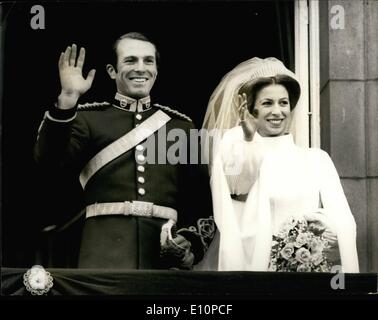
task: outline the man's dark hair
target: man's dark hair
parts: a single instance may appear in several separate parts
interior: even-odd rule
[[[154,46],[155,50],[155,57],[157,66],[159,66],[160,59],[160,55],[155,44],[151,41],[144,35],[142,33],[136,32],[130,32],[121,36],[114,42],[113,47],[113,51],[115,55],[115,59],[114,57],[115,62],[114,67],[118,66],[117,65],[117,48],[120,41],[124,39],[131,39],[143,41],[151,43]]]
[[[299,83],[293,78],[289,76],[285,75],[277,75],[273,77],[263,77],[253,81],[250,81],[243,85],[239,90],[239,94],[245,93],[247,96],[247,104],[249,112],[253,115],[257,117],[257,110],[254,110],[256,99],[258,92],[262,90],[266,86],[274,84],[279,84],[284,86],[288,92],[291,112],[294,109],[299,99],[301,93],[301,89]]]

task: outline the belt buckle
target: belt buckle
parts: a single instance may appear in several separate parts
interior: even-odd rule
[[[132,201],[131,204],[131,214],[133,215],[147,217],[151,217],[153,213],[153,204],[152,202],[138,201]]]

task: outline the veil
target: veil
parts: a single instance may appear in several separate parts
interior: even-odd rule
[[[207,152],[204,156],[211,172],[211,168],[214,156],[217,151],[218,145],[225,131],[234,127],[238,126],[240,120],[237,109],[238,105],[238,96],[240,88],[248,82],[252,82],[257,80],[262,77],[271,77],[279,74],[289,76],[300,83],[297,76],[284,65],[281,61],[274,57],[263,58],[254,57],[239,64],[224,76],[212,94],[209,100],[202,127],[202,142]]]
[[[220,159],[217,155],[222,147],[222,139],[225,132],[239,125],[238,98],[240,88],[249,82],[252,83],[260,78],[272,77],[279,74],[289,76],[299,83],[297,76],[285,67],[281,61],[273,57],[263,59],[254,57],[239,64],[224,76],[210,97],[202,128],[201,139],[202,145],[206,151],[205,156],[208,166],[213,198],[214,216],[218,231],[209,249],[197,270],[241,270],[245,268],[243,239],[240,230],[237,216],[241,216],[243,209],[242,205],[236,208],[229,196],[224,196],[230,194]],[[263,246],[270,243],[265,238],[271,233],[267,232],[262,238],[266,240],[257,242],[257,246]],[[270,251],[259,248],[257,251],[265,253]],[[270,226],[270,221],[264,221],[263,225]],[[270,216],[261,214],[263,220]],[[262,266],[254,266],[254,268],[263,270]],[[262,212],[263,207],[253,211]],[[267,201],[259,203],[262,206]],[[265,258],[257,261],[265,261]],[[261,233],[266,229],[262,228]]]

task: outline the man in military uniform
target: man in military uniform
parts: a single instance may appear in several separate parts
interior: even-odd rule
[[[152,103],[149,95],[157,76],[157,63],[158,53],[155,46],[143,34],[129,33],[120,37],[113,46],[118,60],[115,65],[107,64],[107,73],[116,82],[117,91],[113,101],[78,105],[78,99],[91,88],[96,70],[91,70],[85,79],[81,73],[85,58],[85,49],[81,48],[78,54],[76,45],[68,46],[59,58],[59,68],[61,91],[56,104],[47,111],[41,126],[35,148],[35,159],[41,165],[69,166],[80,172],[80,181],[83,188],[86,206],[85,213],[86,217],[82,237],[79,259],[79,268],[115,268],[138,269],[180,268],[189,269],[202,258],[209,241],[208,227],[211,222],[211,200],[207,177],[201,165],[189,164],[190,147],[189,131],[195,127],[187,116],[169,108]],[[168,153],[168,149],[175,143],[182,144],[188,153],[187,163],[159,163],[158,158]],[[161,136],[178,129],[182,130],[188,139],[176,141],[162,141]],[[153,161],[146,156],[150,150],[154,157]],[[200,230],[206,224],[205,230]]]

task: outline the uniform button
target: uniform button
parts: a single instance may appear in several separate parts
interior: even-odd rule
[[[137,145],[136,148],[136,150],[141,151],[145,150],[144,149],[144,146],[142,145]]]
[[[140,125],[138,124],[135,125],[136,127]]]
[[[137,113],[136,118],[137,120],[141,120],[142,119],[142,115],[138,114]]]
[[[137,160],[141,162],[145,161],[145,156],[141,154],[138,154],[137,156]]]
[[[146,181],[145,180],[143,177],[138,177],[138,182],[142,184]]]
[[[139,165],[137,168],[138,171],[140,172],[144,172],[145,170],[144,166]]]
[[[144,195],[145,193],[145,189],[144,188],[140,188],[139,187],[138,192],[140,195]]]

